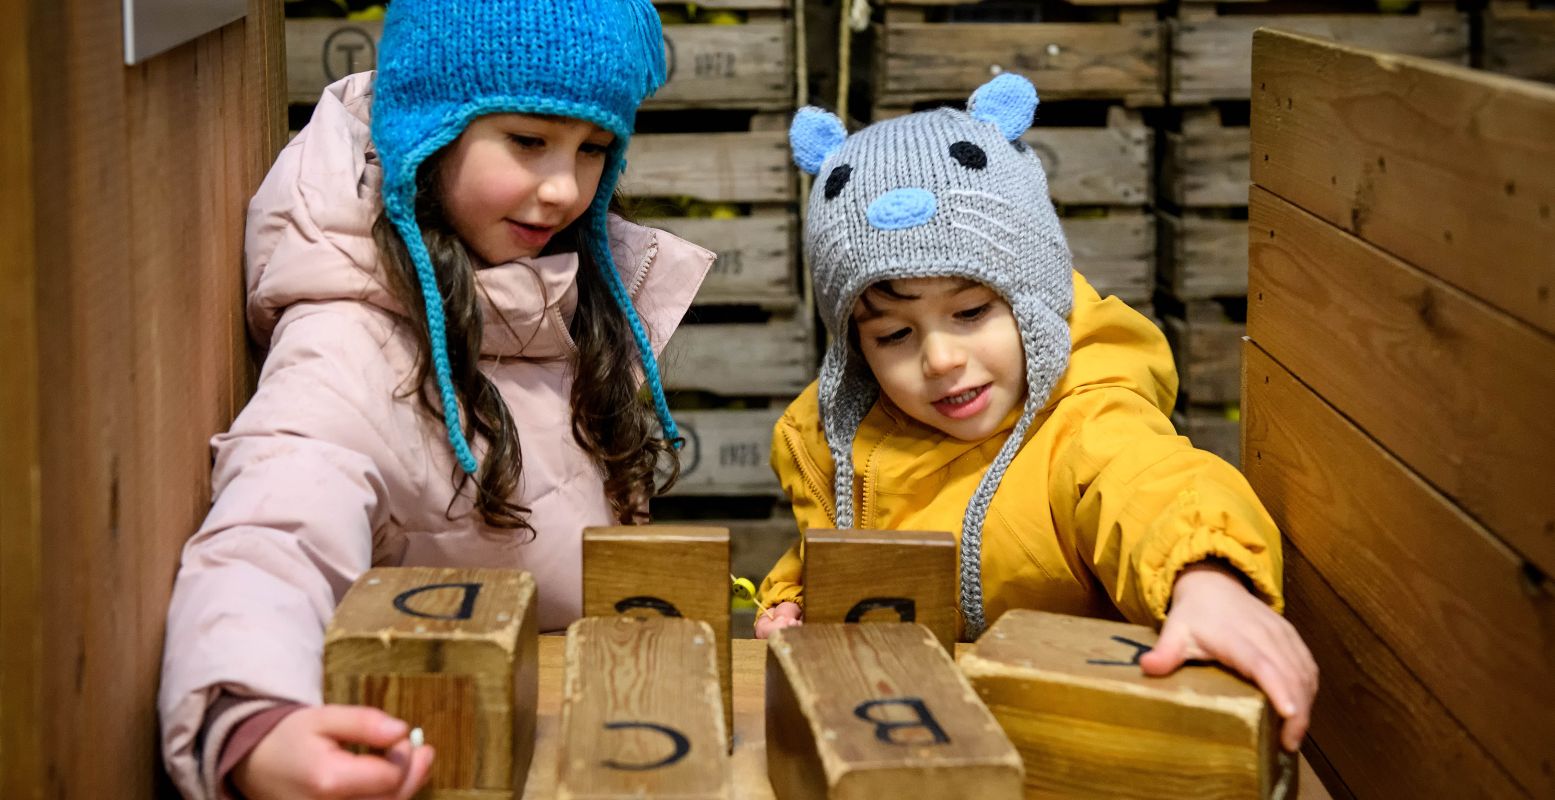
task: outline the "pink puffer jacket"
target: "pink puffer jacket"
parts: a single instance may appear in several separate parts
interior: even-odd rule
[[[533,510],[534,542],[482,525],[468,495],[453,497],[454,460],[441,420],[428,415],[408,389],[417,368],[401,308],[387,290],[371,235],[381,175],[368,133],[372,75],[361,73],[329,87],[309,124],[283,151],[249,207],[246,238],[247,314],[252,336],[269,347],[257,392],[228,431],[214,438],[213,508],[184,551],[169,614],[159,703],[165,760],[187,798],[216,797],[211,764],[238,714],[218,713],[204,737],[205,759],[196,750],[197,738],[215,696],[320,703],[323,629],[348,586],[371,565],[428,565],[520,568],[535,574],[542,630],[560,630],[581,615],[580,539],[584,526],[613,524],[599,471],[571,437],[568,321],[576,303],[576,255],[547,256],[479,271],[486,299],[482,365],[512,409],[524,455],[519,502]],[[611,244],[616,263],[658,350],[683,317],[714,256],[670,234],[612,219]]]

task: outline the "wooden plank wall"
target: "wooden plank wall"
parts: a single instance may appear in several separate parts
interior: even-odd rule
[[[130,68],[123,65],[122,3],[117,0],[7,0],[0,42],[7,138],[0,150],[4,299],[0,419],[7,440],[0,458],[0,573],[3,577],[0,678],[0,794],[7,798],[172,796],[160,774],[155,707],[166,607],[181,546],[205,514],[209,498],[209,436],[226,427],[247,396],[250,380],[243,319],[241,254],[245,205],[284,139],[281,0],[250,0],[248,18]]]
[[[1253,48],[1249,314],[1243,378],[1243,469],[1287,536],[1289,612],[1324,670],[1310,744],[1339,797],[1555,797],[1555,545],[1555,362],[1555,170],[1555,88],[1265,29],[1255,35]]]

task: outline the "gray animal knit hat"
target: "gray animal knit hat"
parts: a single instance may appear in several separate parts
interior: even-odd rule
[[[985,627],[980,559],[983,518],[1004,473],[1018,451],[1033,418],[1066,368],[1071,344],[1067,321],[1073,302],[1070,253],[1049,196],[1045,173],[1036,155],[1018,139],[1031,124],[1038,100],[1034,86],[1024,78],[1007,72],[974,91],[966,112],[942,107],[880,122],[849,136],[839,118],[814,106],[799,110],[789,131],[796,164],[818,177],[809,200],[805,245],[811,264],[819,312],[832,338],[819,377],[820,414],[835,467],[836,526],[853,527],[854,475],[851,453],[858,427],[878,397],[879,385],[848,335],[854,303],[867,287],[882,280],[928,277],[962,277],[982,282],[1010,304],[1019,329],[1026,361],[1027,390],[1023,413],[974,493],[965,512],[960,543],[960,603],[967,636],[974,639]]]

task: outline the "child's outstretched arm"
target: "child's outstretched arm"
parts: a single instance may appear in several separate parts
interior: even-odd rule
[[[410,739],[408,724],[374,708],[328,705],[301,709],[287,715],[232,772],[232,781],[247,800],[307,800],[331,798],[385,798],[408,800],[424,785],[435,753],[429,745],[416,746]],[[344,745],[359,744],[384,752],[380,755],[350,753]]]
[[[1174,585],[1172,603],[1156,647],[1139,660],[1146,675],[1159,676],[1170,674],[1188,660],[1216,660],[1254,681],[1266,694],[1284,720],[1281,741],[1287,751],[1297,751],[1308,729],[1311,709],[1318,689],[1318,668],[1310,652],[1292,625],[1246,589],[1238,572],[1210,560],[1183,568]]]
[[[829,528],[834,525],[832,489],[833,465],[820,427],[817,383],[813,383],[794,400],[773,429],[770,463],[791,503],[799,531],[814,528]],[[763,639],[775,629],[803,623],[803,548],[797,541],[781,558],[762,582],[756,599],[767,609],[755,621],[755,636]]]

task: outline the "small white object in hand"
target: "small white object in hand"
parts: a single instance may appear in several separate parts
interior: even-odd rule
[[[424,745],[424,734],[422,728],[416,727],[411,730],[409,734],[410,743],[413,749],[419,748]]]

